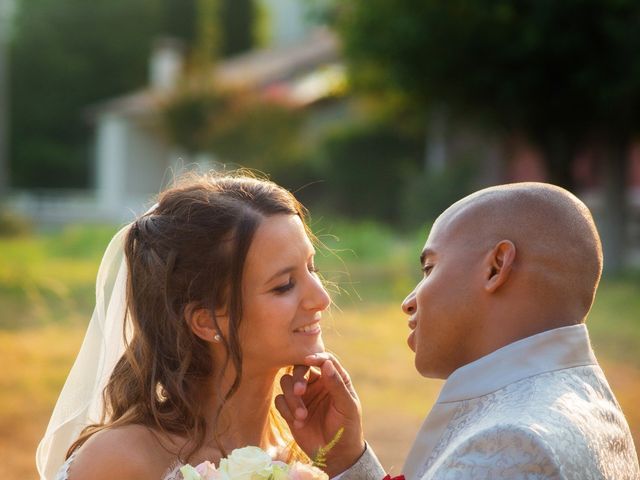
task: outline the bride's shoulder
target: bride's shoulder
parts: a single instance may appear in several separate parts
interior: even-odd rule
[[[97,480],[118,478],[124,480],[132,479],[141,480],[150,479],[155,480],[160,479],[167,467],[156,437],[147,427],[140,425],[128,425],[105,429],[91,436],[87,441],[77,452],[68,473],[68,480],[91,478]]]

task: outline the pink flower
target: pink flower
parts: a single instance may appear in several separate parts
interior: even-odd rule
[[[290,466],[289,473],[289,480],[329,480],[328,475],[323,471],[311,465],[299,462],[295,462]]]
[[[216,469],[215,465],[209,461],[205,461],[195,467],[195,469],[200,476],[202,480],[226,480],[226,475],[222,472]]]

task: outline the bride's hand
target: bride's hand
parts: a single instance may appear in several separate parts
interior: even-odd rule
[[[277,396],[275,400],[276,407],[287,422],[298,445],[313,459],[319,448],[328,444],[334,437],[340,428],[345,428],[340,441],[327,457],[327,473],[332,477],[351,467],[364,452],[365,446],[362,429],[360,402],[348,374],[336,359],[330,353],[320,353],[306,357],[305,364],[295,366],[291,375],[284,375],[281,380],[283,394]]]

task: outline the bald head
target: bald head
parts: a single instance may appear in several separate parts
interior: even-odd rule
[[[600,240],[589,210],[579,199],[569,192],[557,186],[541,183],[516,183],[492,187],[479,191],[455,203],[440,216],[434,225],[434,229],[448,229],[456,241],[481,250],[490,249],[500,241],[507,240],[515,245],[517,253],[514,269],[519,278],[526,280],[525,285],[531,295],[550,308],[562,307],[584,317],[591,307],[602,269],[602,253]]]

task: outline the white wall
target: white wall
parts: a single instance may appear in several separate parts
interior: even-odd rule
[[[117,114],[108,113],[99,117],[96,130],[96,177],[98,207],[102,216],[117,222],[127,221],[146,210],[159,192],[171,179],[170,165],[171,155],[167,146],[162,142],[159,134],[151,128]]]
[[[267,13],[268,33],[269,45],[276,46],[290,44],[300,40],[305,37],[311,27],[305,20],[304,1],[298,0],[260,0],[261,8]]]
[[[109,113],[98,116],[96,131],[96,180],[97,198],[100,208],[105,216],[117,216],[120,209],[124,193],[125,164],[128,146],[127,121],[119,116]]]

